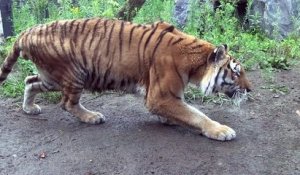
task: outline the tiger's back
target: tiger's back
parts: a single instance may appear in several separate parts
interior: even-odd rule
[[[158,23],[151,25],[139,25],[117,20],[96,19],[58,21],[48,24],[34,27],[23,33],[19,40],[19,44],[21,51],[21,56],[31,59],[35,63],[42,75],[44,74],[51,81],[55,81],[57,85],[65,86],[71,81],[75,81],[71,86],[82,87],[93,90],[118,89],[132,91],[138,82],[143,83],[147,82],[147,74],[151,60],[157,50],[159,44],[159,37],[174,30],[173,26],[162,23]],[[172,50],[164,44],[161,44],[159,49],[164,50],[165,54],[171,54]]]

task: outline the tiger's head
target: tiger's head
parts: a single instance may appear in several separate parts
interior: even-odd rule
[[[231,98],[238,98],[247,93],[251,91],[250,87],[250,83],[247,78],[244,70],[240,63],[234,58],[228,54],[227,45],[222,45],[215,48],[213,52],[208,56],[207,61],[207,66],[204,74],[202,78],[198,81],[202,92],[206,95],[213,93],[221,92],[225,94]]]

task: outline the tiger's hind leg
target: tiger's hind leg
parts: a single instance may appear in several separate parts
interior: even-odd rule
[[[98,124],[103,123],[105,122],[105,118],[104,115],[98,112],[94,112],[86,109],[85,107],[80,104],[80,98],[82,91],[82,89],[78,89],[74,88],[70,89],[71,88],[65,88],[63,91],[63,97],[61,103],[61,107],[65,110],[69,112],[76,117],[79,118],[80,121],[91,124]]]
[[[23,105],[23,111],[28,114],[35,115],[41,113],[41,109],[38,105],[34,103],[35,98],[37,94],[43,92],[59,90],[59,89],[47,82],[42,80],[39,75],[33,75],[35,76],[30,76],[26,77],[25,82],[24,98]]]

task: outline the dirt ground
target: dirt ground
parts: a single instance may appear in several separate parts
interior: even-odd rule
[[[107,94],[96,98],[90,94],[85,94],[81,102],[88,108],[102,112],[107,118],[106,123],[94,126],[81,123],[54,104],[46,104],[45,100],[39,100],[44,112],[37,116],[25,115],[21,109],[21,99],[0,99],[0,174],[17,175],[63,175],[74,174],[78,175],[107,174],[138,175],[147,174],[178,175],[189,174],[202,175],[209,174],[223,175],[263,174],[282,175],[286,174],[293,175],[300,174],[300,117],[296,113],[296,109],[300,109],[300,88],[299,67],[292,70],[276,73],[275,77],[276,85],[288,87],[288,93],[272,92],[270,88],[263,88],[266,84],[259,71],[248,72],[249,78],[253,84],[254,90],[253,95],[255,100],[247,102],[239,108],[230,104],[219,105],[215,104],[202,104],[198,101],[194,101],[193,105],[215,120],[233,127],[237,133],[237,137],[234,141],[222,142],[208,139],[186,128],[178,126],[166,126],[160,123],[156,116],[150,114],[144,106],[143,98],[135,95]]]

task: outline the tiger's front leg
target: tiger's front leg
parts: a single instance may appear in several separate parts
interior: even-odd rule
[[[168,119],[173,120],[177,123],[184,125],[189,126],[201,131],[203,135],[209,138],[223,141],[227,140],[231,140],[235,138],[236,134],[234,130],[227,126],[219,123],[210,119],[204,114],[195,108],[187,104],[181,100],[174,98],[170,97],[166,99],[160,99],[156,98],[155,100],[147,100],[147,106],[151,112],[159,115]]]
[[[61,107],[65,110],[69,112],[76,117],[79,118],[80,121],[91,124],[98,124],[103,123],[105,122],[105,118],[104,115],[98,112],[94,112],[86,109],[85,107],[80,104],[80,98],[82,91],[82,89],[71,89],[71,91],[68,87],[68,90],[64,89],[63,92],[63,97],[61,103]]]

